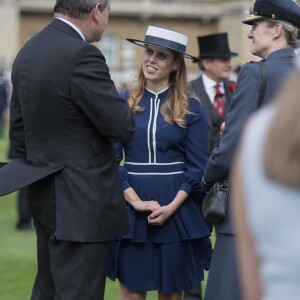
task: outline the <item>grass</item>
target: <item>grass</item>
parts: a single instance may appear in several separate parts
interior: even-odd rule
[[[36,240],[34,231],[18,231],[14,228],[17,220],[16,197],[17,193],[13,193],[9,195],[1,197],[0,202],[0,238],[1,242],[0,249],[0,298],[7,300],[26,300],[30,299],[31,290],[33,285],[37,268],[36,261]],[[111,280],[107,280],[105,295],[105,300],[118,300],[118,286],[117,282],[112,282]],[[7,130],[4,135],[0,140],[0,161],[7,161]],[[156,292],[150,292],[148,295],[147,300],[156,300]],[[202,285],[205,286],[205,281]]]

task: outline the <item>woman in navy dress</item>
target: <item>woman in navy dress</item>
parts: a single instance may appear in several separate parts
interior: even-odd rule
[[[130,223],[130,232],[113,244],[109,276],[113,280],[117,278],[120,283],[120,299],[146,299],[146,291],[157,290],[159,300],[177,300],[182,299],[183,290],[188,290],[198,285],[203,278],[203,270],[208,267],[208,262],[211,254],[210,231],[201,216],[201,194],[200,184],[207,158],[207,124],[203,107],[197,99],[191,97],[187,81],[186,67],[183,57],[195,58],[185,53],[187,37],[179,33],[161,28],[149,26],[144,41],[128,39],[132,43],[146,47],[136,85],[130,90],[128,102],[136,117],[136,134],[130,143],[116,146],[117,156],[121,159],[124,150],[125,157],[124,166],[120,167],[122,186],[127,203]]]

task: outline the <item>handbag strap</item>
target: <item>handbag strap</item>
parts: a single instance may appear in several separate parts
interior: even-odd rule
[[[257,105],[257,109],[261,106],[265,94],[267,82],[267,71],[266,67],[264,63],[260,61],[258,63],[261,69],[261,86],[259,95],[259,99]]]
[[[230,184],[229,179],[225,179],[221,184],[221,185],[224,189],[228,189]]]

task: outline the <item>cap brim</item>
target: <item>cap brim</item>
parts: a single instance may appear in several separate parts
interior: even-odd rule
[[[198,58],[193,56],[176,50],[166,47],[164,47],[158,44],[146,42],[141,40],[131,39],[125,39],[128,41],[142,47],[145,47],[145,45],[151,45],[156,46],[158,47],[167,49],[172,51],[177,52],[183,55],[183,57],[191,59],[193,59],[193,61],[197,61],[202,60]]]
[[[252,25],[254,21],[265,19],[264,17],[257,15],[252,14],[248,16],[243,20],[242,19],[242,23],[248,25]]]

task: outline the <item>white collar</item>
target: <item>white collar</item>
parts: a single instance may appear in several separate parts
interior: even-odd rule
[[[59,17],[54,17],[66,23],[70,26],[75,30],[77,31],[84,41],[85,41],[85,38],[83,34],[78,27],[74,25],[74,24],[63,18]]]
[[[205,88],[208,89],[214,88],[214,86],[218,83],[208,77],[203,71],[202,75],[203,83]],[[219,83],[222,89],[224,89],[224,82],[221,82]]]
[[[158,95],[164,92],[169,89],[169,86],[168,86],[162,90],[158,92],[155,92],[146,87],[146,91],[147,90],[152,93],[156,95]]]

